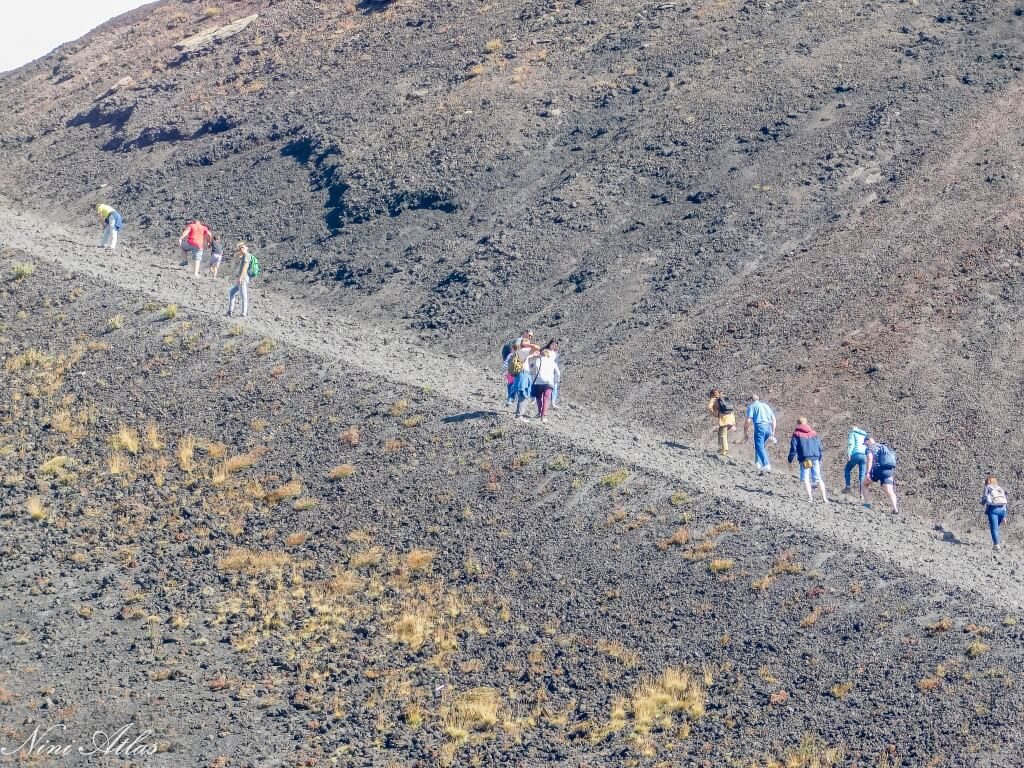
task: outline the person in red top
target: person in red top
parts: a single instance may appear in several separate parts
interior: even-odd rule
[[[185,229],[179,238],[179,247],[193,263],[194,271],[194,277],[198,277],[204,251],[212,239],[210,230],[196,218]]]

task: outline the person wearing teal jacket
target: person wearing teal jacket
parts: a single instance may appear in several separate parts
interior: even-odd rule
[[[845,486],[842,492],[847,494],[851,492],[852,470],[856,467],[858,471],[858,488],[863,481],[866,471],[866,461],[865,440],[868,436],[867,432],[857,426],[853,426],[848,435],[847,446],[848,460],[844,469],[844,476]]]

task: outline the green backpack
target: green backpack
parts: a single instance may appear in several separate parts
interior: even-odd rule
[[[259,276],[261,271],[260,263],[254,254],[250,254],[250,262],[248,268],[248,275],[251,279]]]

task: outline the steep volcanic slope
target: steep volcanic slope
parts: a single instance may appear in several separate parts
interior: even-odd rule
[[[0,81],[3,190],[63,217],[86,218],[94,201],[110,198],[126,213],[130,237],[170,243],[183,219],[197,213],[226,232],[256,241],[274,278],[293,281],[366,317],[404,323],[485,359],[524,320],[566,339],[574,392],[613,402],[637,418],[693,428],[695,416],[681,415],[713,379],[737,390],[763,389],[789,420],[804,408],[819,416],[832,449],[852,419],[885,433],[902,452],[908,488],[949,512],[966,508],[981,468],[1019,473],[1024,440],[1012,428],[1022,417],[1014,371],[1018,331],[1016,244],[1022,20],[1011,3],[784,2],[614,3],[336,3],[287,0],[273,3],[232,2],[208,11],[200,3],[164,2],[130,14]],[[240,33],[199,53],[182,54],[174,43],[256,13],[260,16]]]
[[[6,385],[0,392],[0,548],[6,564],[0,579],[2,746],[13,750],[39,725],[68,724],[63,736],[88,744],[94,730],[149,729],[156,756],[137,755],[133,762],[149,766],[420,766],[527,765],[602,766],[825,766],[1017,766],[1022,751],[1021,634],[1018,612],[914,576],[864,551],[796,529],[642,470],[577,450],[572,445],[413,388],[386,382],[261,338],[249,328],[170,307],[6,249],[0,252],[0,368]],[[68,765],[93,765],[74,751]]]

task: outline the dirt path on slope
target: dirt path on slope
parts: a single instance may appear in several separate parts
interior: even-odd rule
[[[521,429],[546,429],[584,450],[676,479],[728,503],[760,511],[781,522],[823,535],[851,548],[868,551],[938,583],[975,592],[987,600],[1007,607],[1024,608],[1024,579],[1018,548],[994,558],[981,521],[974,536],[966,539],[924,528],[917,521],[891,517],[877,491],[873,510],[842,499],[828,507],[808,505],[792,476],[758,477],[749,466],[726,465],[694,444],[619,421],[601,409],[569,402],[546,426],[532,421],[521,422]],[[460,358],[421,347],[403,331],[356,323],[342,311],[304,303],[295,284],[278,293],[272,281],[261,277],[251,283],[248,329],[313,353],[329,363],[333,361],[398,382],[431,388],[454,405],[451,413],[437,414],[438,419],[466,412],[501,410],[503,401],[497,368],[487,372]],[[0,200],[0,243],[106,281],[200,313],[222,315],[226,307],[227,280],[194,279],[179,265],[173,242],[159,253],[143,244],[123,244],[107,265],[97,245],[100,230],[74,232],[30,213],[18,213],[9,201]],[[229,261],[223,271],[230,274],[235,265]]]

